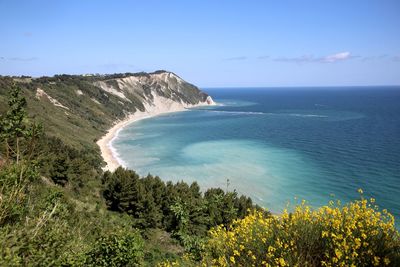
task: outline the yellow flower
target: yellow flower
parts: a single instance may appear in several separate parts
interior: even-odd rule
[[[342,256],[342,252],[337,249],[336,248],[335,253],[336,256],[339,260]]]
[[[361,236],[363,239],[367,239],[367,235],[364,233],[362,233]]]
[[[356,249],[359,249],[357,248],[361,247],[361,242],[360,238],[355,238],[355,240],[354,240],[356,245]]]
[[[374,256],[374,258],[373,262],[374,266],[379,266],[380,258],[378,256]]]
[[[234,260],[237,258],[251,266],[252,264],[256,266],[273,264],[275,266],[288,266],[288,260],[292,257],[298,257],[300,252],[300,246],[306,245],[312,247],[311,240],[323,237],[325,246],[318,248],[325,257],[322,266],[337,266],[368,265],[382,266],[392,264],[389,258],[374,256],[379,254],[373,249],[376,245],[376,237],[382,238],[383,242],[395,245],[400,236],[394,225],[394,217],[386,211],[381,212],[375,207],[371,205],[376,200],[362,198],[344,205],[333,201],[329,205],[314,210],[305,203],[295,207],[291,213],[285,210],[283,214],[267,217],[260,211],[254,211],[244,218],[235,220],[231,225],[224,227],[217,227],[209,231],[211,236],[205,248],[210,252],[202,263],[211,263],[215,266],[223,266],[239,264]],[[315,229],[323,229],[318,232],[321,236],[309,236],[309,233],[316,233]],[[307,262],[299,262],[298,266],[307,266]]]

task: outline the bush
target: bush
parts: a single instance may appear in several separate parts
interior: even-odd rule
[[[177,261],[166,261],[159,266],[300,266],[400,266],[400,235],[394,224],[394,217],[385,210],[380,211],[374,203],[374,199],[369,200],[362,198],[342,206],[339,201],[335,204],[332,200],[328,205],[314,210],[303,202],[290,213],[286,210],[281,215],[271,216],[259,210],[255,210],[245,218],[236,220],[229,226],[220,225],[209,231],[209,238],[203,248],[202,259],[199,263],[192,259],[196,259],[195,255],[188,255]]]
[[[19,213],[19,217],[14,216],[12,221],[0,226],[0,243],[3,247],[0,251],[0,266],[59,266],[63,260],[66,253],[70,248],[75,236],[67,234],[74,231],[68,224],[66,220],[70,215],[70,205],[60,191],[50,189],[39,192],[39,185],[33,189],[34,185],[30,185],[31,189],[25,193],[25,208],[24,213]],[[16,207],[21,204],[15,203]]]
[[[338,203],[330,202],[329,206],[324,206],[314,211],[303,203],[295,208],[293,213],[284,212],[281,216],[267,217],[257,211],[243,219],[235,221],[229,228],[220,226],[210,231],[210,238],[206,246],[207,251],[204,256],[204,262],[210,264],[218,266],[242,266],[246,265],[287,266],[400,266],[400,235],[394,225],[394,217],[385,210],[381,213],[374,204],[374,198],[369,201],[361,197],[361,199],[343,206]]]
[[[83,266],[141,266],[143,259],[143,250],[144,244],[143,240],[139,234],[135,232],[131,233],[127,232],[127,233],[114,234],[102,237],[95,243],[93,247],[90,251],[86,253]]]

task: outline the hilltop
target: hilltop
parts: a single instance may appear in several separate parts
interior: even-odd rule
[[[36,118],[43,123],[49,135],[60,138],[69,145],[76,147],[82,146],[95,148],[95,143],[116,121],[120,120],[137,111],[143,112],[155,107],[167,110],[175,106],[188,107],[203,103],[211,103],[213,99],[197,87],[185,81],[173,72],[163,71],[157,71],[152,73],[129,73],[104,75],[96,74],[74,75],[56,75],[52,77],[46,77],[34,78],[25,76],[19,77],[0,77],[0,112],[5,110],[7,99],[7,89],[14,83],[21,87],[28,103],[28,111],[31,116]]]

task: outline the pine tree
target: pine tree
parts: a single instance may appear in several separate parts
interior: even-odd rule
[[[22,156],[25,155],[28,160],[30,160],[34,151],[37,140],[41,132],[41,126],[34,123],[28,124],[27,114],[25,109],[27,103],[25,98],[21,94],[21,89],[14,84],[11,89],[8,102],[9,108],[7,112],[0,117],[0,139],[3,144],[5,161],[8,162],[12,159],[16,160],[17,165],[20,161]]]

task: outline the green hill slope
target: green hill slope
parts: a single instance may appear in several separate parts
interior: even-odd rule
[[[153,73],[132,73],[108,75],[81,76],[75,75],[58,75],[53,77],[31,78],[22,78],[0,77],[0,111],[4,111],[7,101],[7,91],[14,82],[23,89],[23,93],[28,102],[28,113],[43,123],[49,135],[61,138],[66,143],[75,147],[81,146],[88,147],[94,147],[94,141],[101,137],[114,122],[137,110],[144,111],[147,105],[152,105],[155,97],[161,97],[173,100],[178,103],[191,104],[198,104],[206,101],[208,96],[193,85],[183,80],[172,72],[158,71]]]

